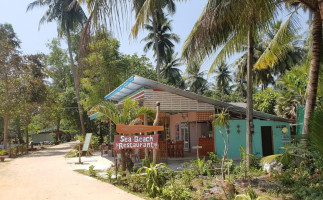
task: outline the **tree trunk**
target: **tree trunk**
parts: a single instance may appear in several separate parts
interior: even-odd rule
[[[145,113],[144,118],[144,125],[148,125],[147,115]],[[145,150],[145,159],[148,159],[148,156],[149,152],[147,148]],[[144,135],[147,135],[147,132],[145,132]]]
[[[9,115],[7,111],[6,114],[4,116],[4,139],[3,141],[4,149],[7,149],[8,138],[8,134],[9,120]]]
[[[72,47],[71,40],[70,31],[68,28],[67,30],[68,48],[71,65],[74,81],[75,91],[77,100],[78,108],[80,119],[82,133],[85,139],[85,131],[83,115],[83,111],[82,107],[80,103],[79,83],[79,79],[78,74],[76,68],[74,64],[74,61],[72,51]]]
[[[302,134],[305,135],[309,133],[309,122],[311,113],[314,111],[316,100],[318,84],[319,77],[320,59],[320,53],[322,42],[322,22],[319,9],[317,9],[314,13],[313,28],[312,35],[313,39],[312,52],[311,64],[309,74],[309,78],[307,87],[306,92],[306,102],[304,114],[304,122],[303,127]]]
[[[160,54],[158,46],[158,42],[157,33],[158,32],[157,27],[158,20],[157,17],[158,13],[156,9],[154,12],[153,20],[152,24],[153,23],[154,39],[154,44],[157,58],[156,69],[158,81],[158,82],[162,81],[159,79],[161,79],[160,74],[160,69],[161,61]]]
[[[122,149],[121,152],[121,162],[122,172],[125,172],[126,170],[126,160],[125,149]],[[127,174],[123,173],[122,176],[125,176]]]
[[[156,102],[156,116],[154,121],[153,126],[157,126],[159,121],[160,105],[160,103],[158,102]],[[157,158],[157,152],[154,148],[153,153],[153,164],[156,164]],[[154,135],[156,135],[159,133],[156,131],[154,131]]]
[[[250,166],[250,153],[251,155],[253,151],[252,149],[252,145],[253,121],[253,104],[252,99],[253,85],[252,80],[253,82],[252,72],[253,74],[253,52],[254,44],[252,31],[253,27],[252,22],[249,26],[248,37],[248,46],[247,75],[247,108],[246,119],[247,123],[246,128],[246,152],[247,156],[246,163],[247,170]]]
[[[62,119],[58,118],[57,123],[57,129],[56,129],[58,133],[60,130],[60,124],[61,120]]]
[[[29,141],[28,130],[28,123],[25,123],[25,129],[26,143],[26,153],[28,153],[28,149],[29,143],[28,145]]]

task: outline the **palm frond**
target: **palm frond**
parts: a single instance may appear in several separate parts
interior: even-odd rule
[[[193,62],[201,63],[206,57],[208,57],[214,53],[229,40],[232,34],[241,35],[245,35],[250,24],[250,20],[253,20],[255,29],[253,32],[255,33],[259,30],[267,26],[269,21],[276,16],[275,11],[276,7],[275,0],[266,1],[232,0],[220,0],[218,1],[208,1],[201,15],[195,24],[190,34],[184,44],[181,59],[184,59],[189,65]]]
[[[282,156],[282,154],[273,154],[275,155],[270,155],[262,158],[260,161],[261,164],[268,163],[270,163],[274,161],[275,160],[277,160],[281,158]]]
[[[139,11],[136,15],[135,23],[134,24],[131,31],[134,38],[137,38],[138,32],[141,27],[143,29],[146,23],[148,23],[149,17],[151,13],[154,1],[157,1],[155,0],[146,0],[143,4],[140,10]]]
[[[265,69],[274,66],[279,62],[283,61],[286,57],[290,47],[289,43],[296,39],[292,36],[294,36],[297,29],[295,23],[295,21],[293,17],[295,15],[290,15],[290,16],[286,21],[284,24],[282,24],[280,28],[264,52],[257,61],[254,66],[255,69]]]
[[[242,35],[235,34],[231,36],[231,37],[220,50],[212,64],[208,73],[208,75],[213,74],[216,68],[216,66],[217,66],[223,62],[226,62],[224,61],[235,53],[244,51],[245,49],[245,45],[243,45],[247,43],[247,34],[245,33]]]

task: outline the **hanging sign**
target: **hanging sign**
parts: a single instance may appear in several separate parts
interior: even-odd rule
[[[159,137],[159,135],[129,135],[131,136],[123,135],[115,135],[114,138],[114,148],[115,150],[128,149],[155,149],[155,150],[159,149],[158,141]]]
[[[163,131],[164,129],[164,127],[162,126],[157,126],[139,125],[129,125],[117,124],[116,127],[116,131],[119,133],[127,134],[142,133],[146,132]]]

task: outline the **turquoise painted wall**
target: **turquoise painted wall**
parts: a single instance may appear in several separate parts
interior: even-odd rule
[[[288,123],[271,121],[259,120],[253,120],[254,124],[253,145],[253,154],[259,157],[263,156],[262,151],[261,130],[261,126],[272,126],[273,134],[273,140],[274,154],[282,152],[281,147],[283,147],[285,143],[290,143],[290,126]],[[228,158],[240,158],[240,145],[242,145],[245,149],[246,145],[246,120],[229,120],[230,125],[229,126],[229,147]],[[224,145],[223,139],[219,131],[219,127],[215,127],[215,143],[216,147],[215,148],[218,155],[221,156],[223,155]],[[285,127],[289,130],[285,136],[282,132],[282,127]],[[226,129],[222,128],[221,130],[225,137],[225,133]]]

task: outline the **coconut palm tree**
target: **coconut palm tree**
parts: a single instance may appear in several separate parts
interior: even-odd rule
[[[232,80],[230,75],[229,66],[225,63],[221,63],[217,68],[215,72],[216,74],[216,86],[217,90],[219,90],[222,94],[226,94],[229,95],[230,91],[229,92],[230,88],[229,85]]]
[[[172,50],[174,46],[174,42],[178,43],[180,39],[178,35],[173,33],[170,33],[172,30],[171,24],[172,20],[169,20],[165,17],[161,15],[158,18],[156,26],[157,26],[157,35],[156,33],[157,40],[157,44],[155,44],[155,38],[154,25],[147,24],[145,25],[145,29],[149,31],[148,35],[140,41],[142,41],[147,42],[145,46],[144,47],[144,51],[146,52],[151,49],[153,49],[155,53],[153,54],[156,56],[158,50],[161,61],[161,63],[165,63],[166,55],[167,52]],[[151,23],[153,23],[153,20],[150,20]]]
[[[247,120],[247,134],[246,139],[247,167],[249,167],[250,161],[249,153],[250,155],[252,152],[252,139],[251,135],[253,131],[253,125],[252,84],[252,75],[254,48],[254,43],[257,31],[266,27],[274,15],[276,5],[269,1],[247,0],[209,0],[202,13],[185,42],[182,57],[189,63],[196,62],[201,63],[208,56],[220,49],[220,59],[216,59],[210,68],[210,73],[212,73],[219,62],[232,55],[237,52],[242,52],[245,48],[245,44],[247,44],[247,72],[247,114],[246,112]]]
[[[80,103],[79,82],[79,78],[78,71],[75,65],[72,51],[71,32],[72,31],[81,26],[85,23],[87,18],[79,3],[74,0],[36,0],[29,4],[26,11],[30,11],[36,7],[47,7],[46,11],[40,20],[39,26],[45,22],[49,22],[56,21],[58,25],[58,30],[60,38],[64,35],[66,35],[71,66],[72,72],[74,79],[74,83],[77,102],[80,119],[82,134],[85,135],[85,131],[83,115],[83,110]]]
[[[193,92],[197,94],[203,94],[208,88],[207,84],[207,80],[204,77],[204,72],[200,72],[200,67],[199,65],[194,63],[195,64],[192,64],[187,68],[186,75],[187,86],[189,87],[189,91]]]
[[[182,89],[186,88],[185,87],[185,84],[182,78],[181,71],[178,67],[181,65],[180,60],[177,56],[179,54],[174,54],[174,51],[172,50],[168,50],[170,51],[167,51],[165,56],[164,63],[161,69],[161,76],[167,80],[166,83]]]
[[[309,132],[309,122],[311,113],[313,112],[315,107],[319,80],[319,73],[321,58],[322,34],[322,20],[321,9],[320,9],[322,2],[317,0],[284,0],[287,4],[297,9],[301,8],[309,10],[313,14],[312,27],[312,39],[311,58],[309,74],[309,80],[307,85],[306,94],[306,102],[304,116],[304,120],[302,134],[307,135]],[[270,59],[262,59],[267,62],[262,62],[263,69],[269,66],[276,61],[281,60],[281,51],[277,42],[281,39],[278,36],[277,39],[272,41],[270,46],[268,46],[267,55],[271,55]],[[267,0],[268,2],[272,3],[276,0]]]
[[[159,20],[163,20],[164,13],[163,9],[166,8],[169,14],[174,14],[176,10],[175,4],[173,0],[133,0],[133,10],[135,11],[136,19],[134,25],[132,29],[132,34],[136,39],[140,27],[143,28],[148,21],[149,23],[149,18],[151,18],[152,24],[153,37],[152,37],[154,41],[154,46],[156,57],[156,69],[158,77],[158,81],[160,82],[160,67],[162,63],[162,54],[163,54],[157,46],[159,44],[158,41],[158,25],[163,23]]]

